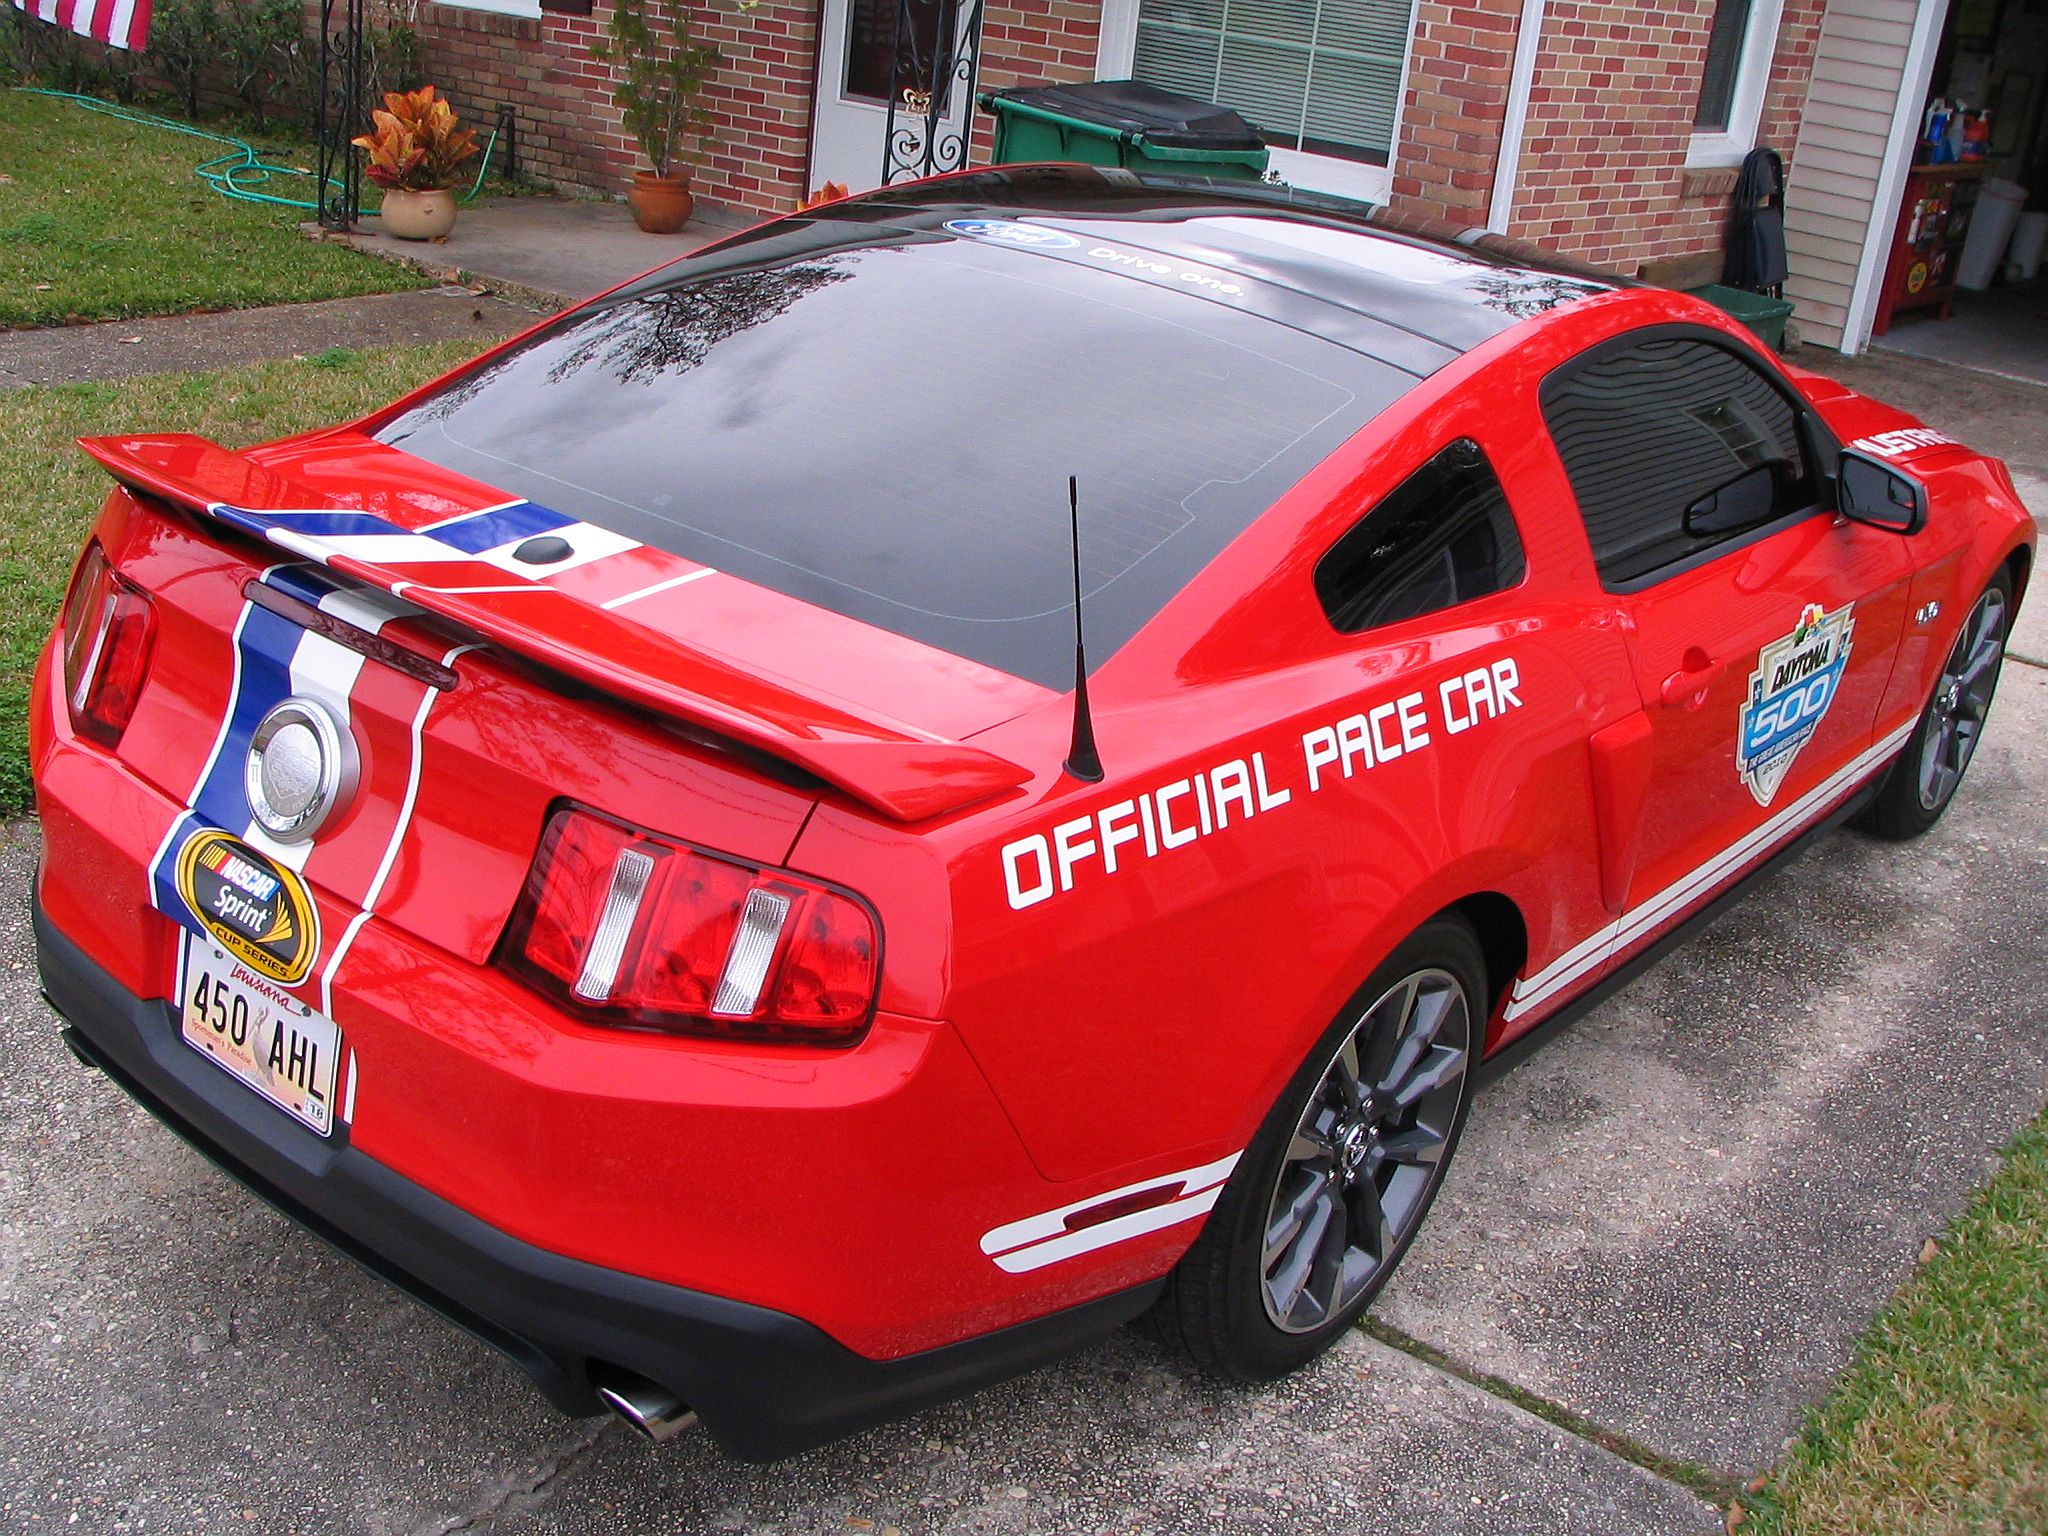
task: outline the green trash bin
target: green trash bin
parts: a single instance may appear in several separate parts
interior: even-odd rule
[[[1265,176],[1270,154],[1256,129],[1227,107],[1129,80],[1012,89],[979,96],[979,104],[996,118],[993,163],[1037,161],[1078,162],[1169,174],[1257,181]]]
[[[1735,318],[1765,342],[1774,352],[1782,350],[1786,323],[1795,308],[1794,302],[1719,284],[1710,284],[1685,290],[1690,294],[1716,306]]]

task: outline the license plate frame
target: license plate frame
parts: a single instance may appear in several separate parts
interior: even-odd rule
[[[206,937],[186,931],[179,953],[176,1005],[181,1041],[319,1137],[332,1137],[336,1122],[336,1100],[344,1043],[340,1027],[269,980],[255,974]]]

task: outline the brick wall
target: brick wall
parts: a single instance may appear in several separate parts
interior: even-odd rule
[[[1733,173],[1686,173],[1684,163],[1713,0],[1672,0],[1655,10],[1640,0],[1554,0],[1547,13],[1525,134],[1511,232],[1611,268],[1632,273],[1645,261],[1715,248],[1722,239]],[[481,122],[507,101],[519,110],[521,168],[545,180],[610,193],[622,190],[641,163],[609,100],[606,71],[587,56],[608,15],[610,0],[597,0],[588,15],[554,13],[529,21],[431,3],[419,10],[429,76]],[[1486,221],[1505,114],[1521,0],[1420,0],[1393,180],[1395,202],[1468,226]],[[803,195],[818,28],[818,0],[765,0],[743,13],[729,0],[692,0],[702,31],[727,54],[705,97],[715,125],[697,165],[701,193],[750,212],[785,210]],[[980,88],[1092,78],[1100,34],[1101,0],[986,0]],[[1824,0],[1786,0],[1760,137],[1790,157],[1818,35]],[[990,120],[975,113],[975,158],[988,157]]]
[[[422,5],[416,24],[425,48],[427,75],[468,115],[484,123],[506,102],[518,111],[521,173],[554,183],[606,193],[622,192],[646,162],[623,129],[609,93],[611,72],[590,57],[590,43],[602,34],[611,6],[599,0],[585,16],[566,9],[528,20],[433,3]],[[810,84],[817,38],[817,6],[804,0],[764,0],[744,14],[729,3],[697,4],[691,10],[702,37],[720,47],[726,61],[709,82],[702,99],[713,120],[707,138],[689,154],[699,194],[729,206],[759,212],[788,210],[802,194],[810,112]]]
[[[1013,86],[1088,81],[1095,77],[1101,18],[1101,0],[985,0],[978,91],[995,91]],[[985,164],[993,149],[993,119],[976,109],[972,140],[974,160]]]
[[[1412,43],[1408,90],[1397,134],[1392,190],[1394,201],[1466,226],[1485,223],[1506,107],[1521,0],[1419,0]]]
[[[1509,232],[1614,270],[1633,274],[1644,262],[1718,248],[1723,238],[1733,171],[1687,172],[1684,165],[1712,13],[1712,0],[1673,0],[1653,11],[1639,0],[1553,0],[1544,18]],[[1521,0],[1421,0],[1394,183],[1395,200],[1464,225],[1485,223],[1491,200],[1496,151],[1503,129]],[[1786,0],[1758,139],[1790,158],[1817,43],[1824,0]]]
[[[1600,265],[1632,273],[1640,263],[1718,247],[1722,240],[1735,176],[1729,171],[1688,173],[1684,166],[1712,16],[1712,0],[1670,0],[1668,8],[1651,13],[1629,0],[1557,0],[1550,11],[1531,100],[1511,233],[1559,247]],[[1822,0],[1786,0],[1758,142],[1778,148],[1789,161],[1819,31]]]
[[[589,42],[600,34],[611,7],[598,0],[588,16],[549,13],[534,21],[438,4],[423,4],[416,24],[425,45],[428,76],[467,114],[486,122],[504,102],[518,110],[521,171],[548,182],[609,193],[621,191],[644,162],[621,129],[608,93],[608,71],[588,57]],[[703,152],[695,158],[699,193],[728,206],[755,212],[787,211],[804,193],[818,32],[817,0],[765,0],[749,12],[719,0],[693,8],[703,36],[720,47],[726,60],[704,92],[714,122]],[[996,89],[1019,83],[1093,78],[1099,34],[1100,0],[986,0],[979,88]],[[990,149],[990,119],[975,113],[975,158],[985,160]]]

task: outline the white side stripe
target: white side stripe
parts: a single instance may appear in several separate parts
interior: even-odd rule
[[[1170,1226],[1206,1213],[1215,1203],[1242,1154],[1238,1152],[1212,1163],[1181,1172],[1144,1180],[995,1228],[981,1238],[980,1248],[1004,1271],[1019,1274]],[[1130,1196],[1164,1191],[1176,1191],[1171,1199],[1101,1222],[1069,1229],[1067,1219]]]
[[[1895,752],[1913,732],[1913,723],[1899,728],[1724,851],[1570,949],[1538,973],[1517,983],[1504,1017],[1511,1020],[1546,1001],[1607,959],[1612,953],[1636,941],[1744,865],[1757,859],[1769,846],[1781,840]]]

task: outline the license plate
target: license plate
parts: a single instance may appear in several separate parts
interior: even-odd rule
[[[188,933],[184,939],[179,988],[182,1039],[263,1096],[324,1137],[333,1130],[334,1096],[342,1043],[338,1026],[255,973],[204,938]]]

